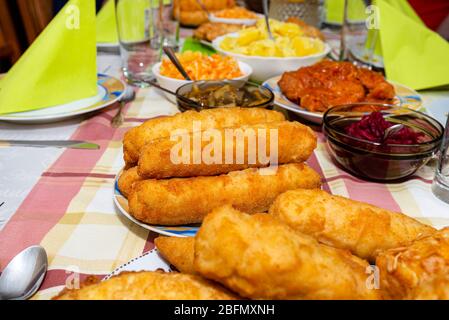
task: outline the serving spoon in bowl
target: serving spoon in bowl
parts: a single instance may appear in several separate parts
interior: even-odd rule
[[[168,89],[163,87],[158,84],[153,80],[144,80],[145,83],[158,89],[174,96],[183,102],[189,105],[198,110],[200,110],[204,107],[196,101],[193,100],[184,96],[178,94]]]
[[[382,141],[386,141],[389,137],[397,133],[405,127],[404,125],[399,123],[400,124],[396,124],[388,128],[384,131],[384,135],[383,136]]]
[[[168,46],[164,46],[163,49],[164,53],[167,55],[170,60],[181,74],[185,79],[185,80],[192,81],[192,80],[183,67],[179,60],[176,56],[176,54],[173,47]]]
[[[263,9],[265,21],[266,26],[269,38],[274,41],[274,37],[271,30],[269,19],[268,0],[263,0]]]

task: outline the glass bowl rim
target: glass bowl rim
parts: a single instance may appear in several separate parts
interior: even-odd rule
[[[176,92],[177,95],[184,96],[183,94],[180,94],[180,90],[186,87],[196,84],[213,83],[222,84],[243,83],[244,86],[249,86],[256,87],[258,90],[267,92],[269,96],[267,101],[259,104],[247,107],[241,107],[244,108],[255,108],[273,104],[275,96],[272,90],[262,85],[253,82],[240,80],[225,79],[223,80],[198,80],[194,81],[184,84],[177,89]],[[208,106],[205,106],[204,109],[220,108],[220,106],[216,106],[212,107]],[[175,98],[179,101],[178,97]],[[186,104],[184,101],[182,104]]]
[[[381,103],[377,103],[364,102],[360,103],[353,103],[333,106],[326,111],[323,116],[323,128],[327,128],[332,130],[338,135],[349,139],[357,142],[361,142],[366,144],[378,147],[384,146],[389,147],[404,147],[402,148],[411,147],[420,147],[434,144],[442,140],[444,133],[444,128],[439,121],[428,115],[420,111],[414,110],[400,105],[396,105]],[[432,140],[416,144],[384,144],[379,142],[375,142],[367,140],[354,137],[347,134],[339,131],[328,122],[328,114],[335,109],[354,106],[362,106],[365,105],[370,105],[381,106],[391,108],[403,109],[409,111],[413,113],[422,115],[426,120],[430,119],[438,125],[430,124],[438,129],[440,133],[438,137],[432,139]]]

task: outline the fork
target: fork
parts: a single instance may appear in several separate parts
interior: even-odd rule
[[[132,87],[131,86],[127,86],[124,94],[120,101],[120,105],[116,115],[114,117],[111,121],[111,123],[112,127],[117,128],[119,127],[123,124],[124,120],[123,112],[123,108],[126,104],[127,103],[135,99],[135,93]]]

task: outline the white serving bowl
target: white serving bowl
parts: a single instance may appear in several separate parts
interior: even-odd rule
[[[239,33],[232,33],[216,38],[212,43],[213,47],[219,52],[232,57],[251,66],[253,70],[251,78],[253,81],[262,82],[266,81],[266,80],[283,73],[287,71],[291,71],[299,69],[301,67],[310,66],[323,59],[331,50],[330,46],[326,43],[324,43],[325,47],[323,52],[311,55],[300,57],[274,57],[252,56],[233,53],[220,48],[221,43],[225,37],[237,37]]]
[[[176,92],[178,88],[185,84],[192,82],[192,81],[176,79],[161,75],[160,72],[161,61],[153,66],[152,72],[156,78],[159,85],[174,92]],[[238,61],[239,67],[243,74],[242,76],[227,80],[235,80],[248,81],[253,71],[252,67],[246,63]],[[176,103],[176,99],[172,94],[164,93],[167,99],[172,102]],[[224,80],[223,78],[219,80]]]
[[[252,26],[256,24],[258,19],[262,18],[264,16],[260,15],[257,15],[257,18],[253,19],[248,19],[228,18],[224,18],[218,17],[213,14],[210,14],[208,18],[210,22],[218,23],[233,24],[237,24],[241,25]]]

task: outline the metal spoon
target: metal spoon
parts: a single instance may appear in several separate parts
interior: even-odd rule
[[[0,277],[0,300],[25,300],[31,297],[39,288],[45,276],[48,265],[46,251],[40,246],[31,246],[18,254],[6,267],[3,271]]]
[[[123,123],[124,121],[124,117],[122,112],[124,107],[128,102],[132,101],[135,97],[135,93],[132,87],[131,86],[127,86],[124,94],[120,101],[120,104],[119,109],[116,114],[111,121],[111,123],[112,127],[116,128],[120,127]]]
[[[383,136],[383,140],[381,141],[386,141],[389,137],[400,131],[400,130],[404,128],[404,125],[402,124],[396,124],[386,129]]]
[[[177,69],[185,79],[185,80],[192,81],[192,80],[189,76],[176,56],[175,52],[173,48],[169,46],[164,46],[163,49],[164,53],[169,57],[170,61],[174,64]]]
[[[274,37],[271,31],[269,19],[268,8],[268,0],[263,0],[263,9],[265,20],[266,25],[268,34],[270,39],[274,41]]]
[[[179,100],[183,101],[183,102],[193,106],[195,108],[199,110],[202,109],[203,106],[201,105],[197,102],[184,96],[178,94],[170,90],[163,87],[162,87],[155,82],[154,81],[146,80],[145,83],[172,95],[176,96]]]
[[[164,46],[163,49],[164,53],[168,56],[171,61],[184,78],[188,81],[193,81],[187,73],[185,69],[183,67],[176,55],[175,51],[172,47],[168,46]],[[193,85],[192,85],[194,90],[198,90],[199,89],[197,85],[198,84],[193,83]]]

